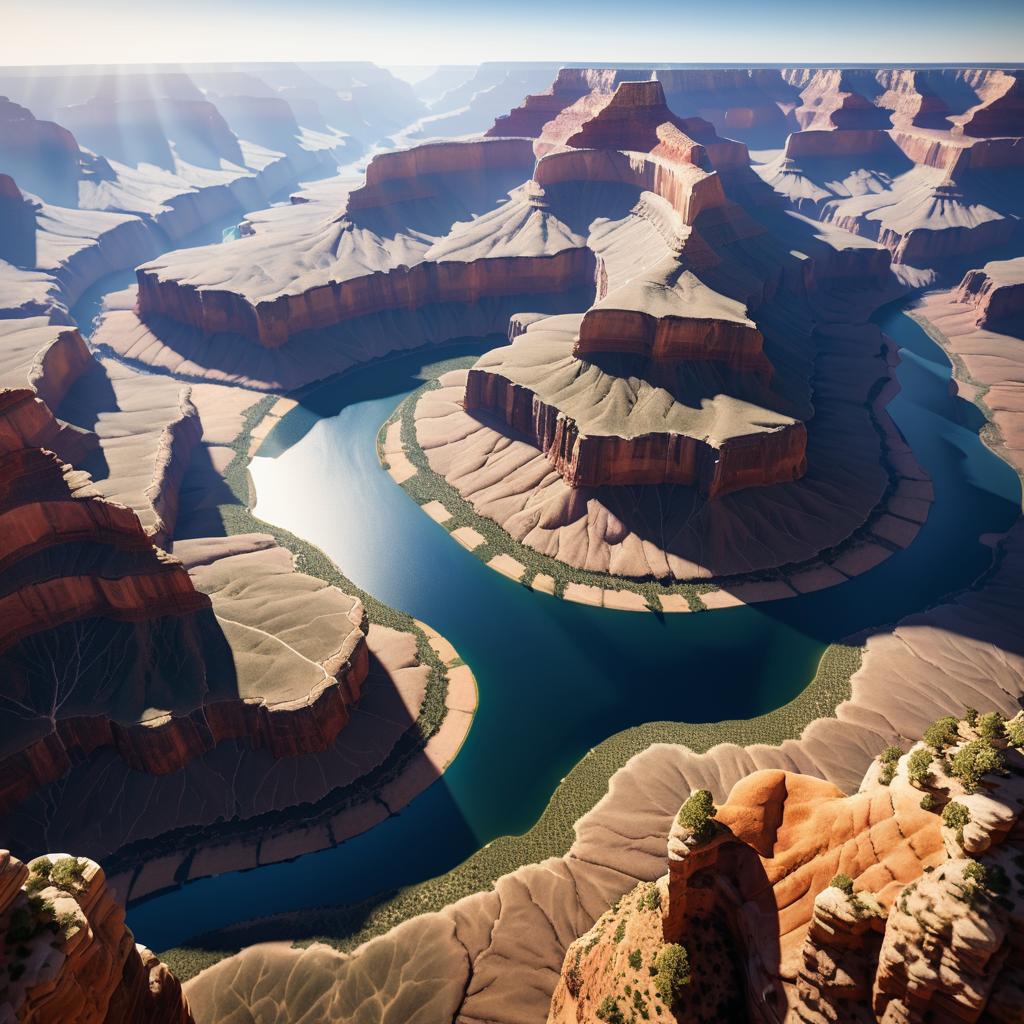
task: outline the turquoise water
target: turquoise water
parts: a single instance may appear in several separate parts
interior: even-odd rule
[[[990,552],[976,540],[980,533],[1006,530],[1019,512],[1020,490],[1017,475],[981,444],[976,433],[983,419],[973,406],[949,394],[949,360],[912,320],[892,308],[878,317],[882,327],[903,347],[902,390],[889,409],[934,482],[937,503],[913,545],[855,581],[811,596],[705,614],[660,617],[584,607],[530,591],[487,568],[426,517],[379,466],[374,443],[380,426],[403,397],[419,385],[418,367],[438,355],[412,356],[366,368],[314,390],[270,437],[251,467],[259,498],[257,514],[320,545],[355,583],[386,602],[424,620],[450,639],[478,678],[480,706],[467,742],[446,774],[398,815],[340,846],[285,863],[199,880],[131,907],[128,920],[139,940],[159,950],[204,931],[250,917],[307,906],[356,901],[442,873],[498,835],[523,832],[535,822],[562,776],[592,747],[619,730],[654,719],[699,722],[755,716],[783,705],[807,684],[826,645],[856,631],[892,621],[968,584],[987,566]]]

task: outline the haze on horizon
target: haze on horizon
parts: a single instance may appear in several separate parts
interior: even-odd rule
[[[980,0],[968,6],[953,0],[864,0],[856,5],[786,0],[565,0],[557,5],[536,0],[485,4],[472,0],[445,0],[429,6],[415,0],[390,0],[378,6],[333,0],[247,0],[97,0],[46,0],[31,5],[20,0],[0,0],[0,17],[6,29],[0,40],[0,65],[42,66],[63,64],[294,60],[368,60],[392,66],[430,66],[498,60],[532,60],[601,63],[1021,63],[1024,58],[1024,4],[1010,0]]]

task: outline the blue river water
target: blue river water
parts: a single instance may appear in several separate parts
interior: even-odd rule
[[[439,354],[413,355],[370,366],[313,390],[267,440],[251,467],[258,495],[256,514],[319,545],[354,582],[378,598],[427,622],[449,639],[477,676],[480,704],[470,734],[449,771],[398,814],[340,846],[282,863],[198,880],[132,906],[127,917],[139,940],[159,951],[210,929],[260,915],[310,906],[358,901],[446,872],[496,836],[521,833],[535,822],[561,779],[588,750],[621,729],[654,720],[705,722],[755,716],[786,704],[810,681],[825,646],[859,630],[886,624],[970,583],[988,564],[991,552],[977,540],[980,533],[1004,531],[1019,513],[1021,495],[1017,474],[980,443],[977,432],[983,421],[978,409],[950,393],[950,364],[942,351],[912,319],[890,306],[877,320],[901,348],[900,391],[889,411],[933,480],[937,501],[912,546],[861,577],[815,595],[703,614],[658,616],[585,607],[533,592],[488,569],[424,515],[380,467],[374,445],[379,428],[400,401],[421,383],[419,367]]]

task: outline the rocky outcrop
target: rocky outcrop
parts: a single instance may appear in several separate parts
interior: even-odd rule
[[[143,319],[159,314],[196,327],[207,334],[230,332],[245,335],[267,348],[283,346],[292,336],[391,309],[414,309],[430,303],[447,302],[473,303],[493,296],[567,291],[593,279],[593,257],[585,249],[572,249],[548,256],[492,258],[470,261],[427,262],[312,288],[305,292],[253,304],[237,293],[200,289],[172,280],[162,280],[144,267],[138,270],[138,309]]]
[[[674,416],[662,406],[671,405],[671,396],[640,378],[622,379],[581,358],[567,363],[565,358],[579,343],[557,325],[542,321],[528,329],[508,350],[498,350],[483,358],[468,374],[464,400],[466,411],[494,417],[541,449],[571,487],[664,483],[695,485],[709,498],[742,488],[794,480],[806,469],[806,431],[802,423],[760,410],[758,427],[742,428],[742,402],[733,407],[723,395],[707,406],[710,418],[700,426],[685,427],[686,414]],[[633,394],[635,421],[611,421],[608,413],[628,394]],[[639,410],[659,407],[658,426],[643,427]]]
[[[56,854],[42,856],[25,865],[5,851],[0,851],[0,927],[6,937],[0,963],[0,1010],[4,1020],[50,1024],[192,1024],[192,1016],[178,981],[151,951],[135,943],[133,934],[125,925],[125,911],[107,885],[103,870],[92,860]]]
[[[629,1006],[629,974],[648,1002],[669,1010],[675,1020],[692,1020],[696,989],[721,989],[722,960],[709,950],[708,931],[719,930],[722,944],[734,945],[732,957],[750,1021],[948,1022],[1016,1019],[1022,1011],[1019,927],[1024,914],[1024,898],[1012,878],[1024,844],[1020,827],[1020,796],[1024,791],[1024,713],[1005,723],[1000,715],[942,720],[908,754],[891,747],[871,766],[858,793],[847,797],[826,782],[782,771],[758,771],[734,785],[727,801],[717,810],[705,790],[690,797],[673,825],[668,842],[668,874],[655,885],[640,886],[569,948],[551,1006],[550,1022],[590,1021],[595,1007],[616,1002]],[[686,976],[677,973],[678,989],[670,992],[665,949],[681,946],[689,952]],[[616,970],[619,944],[628,949],[642,937],[628,969]],[[649,918],[660,908],[661,935],[653,936]],[[973,774],[979,750],[986,751],[985,769]]]
[[[1024,257],[1013,260],[989,262],[985,267],[967,272],[954,294],[956,301],[970,305],[977,310],[976,325],[982,329],[1012,333],[1024,338]]]
[[[253,582],[269,568],[237,566],[229,601],[220,594],[226,583],[197,570],[195,583],[180,561],[154,547],[133,510],[101,498],[87,474],[73,469],[48,450],[61,445],[61,428],[39,399],[28,390],[0,392],[1,535],[0,654],[9,702],[4,709],[0,808],[7,810],[37,788],[62,776],[74,761],[102,747],[114,747],[132,768],[159,774],[173,771],[226,738],[241,738],[277,757],[326,748],[346,724],[368,668],[362,603],[318,582],[302,591],[303,609],[320,624],[319,639],[308,637],[289,620],[295,616],[280,604],[284,594],[270,595]],[[157,465],[166,475],[184,472],[169,456]],[[288,655],[276,658],[277,671],[269,684],[265,675],[279,645]],[[217,622],[204,589],[216,595],[212,604],[225,619]],[[265,615],[273,618],[274,635],[267,631]]]
[[[6,174],[0,174],[0,259],[21,267],[33,268],[36,263],[36,234],[35,204],[24,197],[13,178]]]
[[[464,174],[467,178],[498,170],[513,170],[522,181],[529,177],[534,164],[533,148],[530,140],[517,138],[502,138],[463,142],[436,142],[378,155],[367,165],[365,185],[349,194],[346,211],[350,216],[358,211],[399,203],[431,198],[438,193],[438,176],[443,176],[446,190]]]
[[[78,205],[78,186],[82,154],[72,133],[56,123],[36,119],[30,110],[0,95],[0,166],[25,188],[50,202],[71,206]]]

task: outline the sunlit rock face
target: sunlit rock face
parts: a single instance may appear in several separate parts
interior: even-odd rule
[[[752,1021],[861,1022],[932,1019],[945,1022],[1011,1019],[1022,1011],[1017,964],[1022,900],[1008,873],[1020,853],[1017,767],[1023,755],[1003,738],[994,741],[1006,773],[989,772],[978,790],[967,792],[925,743],[872,764],[858,792],[848,796],[821,779],[778,770],[758,770],[737,783],[709,820],[696,826],[685,805],[668,836],[667,874],[628,893],[568,948],[548,1018],[550,1024],[581,1024],[615,1005],[649,1007],[670,1020],[717,1020],[740,1015]],[[667,945],[688,949],[688,974],[673,994],[659,983]],[[988,744],[968,722],[954,723],[948,756],[973,743]],[[973,821],[958,832],[940,813],[945,806],[963,803]],[[913,757],[930,765],[925,775],[911,767]]]
[[[125,925],[125,911],[108,886],[102,868],[89,859],[57,854],[42,855],[26,865],[5,851],[0,851],[0,921],[14,951],[1,966],[7,1019],[45,1024],[127,1024],[144,1021],[154,1024],[192,1024],[193,1018],[177,980],[148,948],[135,944],[133,934]]]

